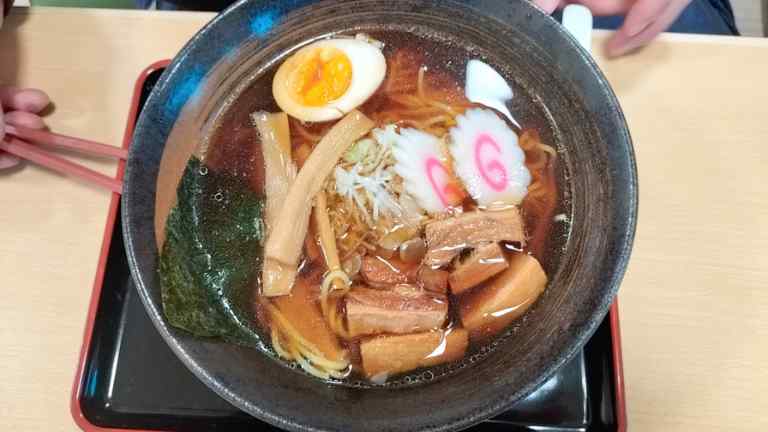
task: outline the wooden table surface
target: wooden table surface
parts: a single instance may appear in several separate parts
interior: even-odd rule
[[[768,40],[665,35],[642,53],[610,62],[597,58],[619,96],[630,125],[637,154],[640,183],[640,217],[633,256],[620,293],[621,318],[630,429],[637,431],[768,431],[768,228],[768,195],[766,191],[768,159]],[[0,306],[0,431],[76,431],[69,413],[70,391],[110,197],[108,193],[31,165],[17,171],[0,173],[0,279],[4,296]],[[45,88],[57,105],[47,121],[55,131],[120,145],[133,84],[140,71],[154,60],[172,57],[187,39],[213,16],[208,14],[49,9],[15,10],[0,31],[0,82]],[[90,160],[88,165],[112,175],[117,166],[111,161]]]

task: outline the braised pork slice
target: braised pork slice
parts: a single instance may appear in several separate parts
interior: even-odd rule
[[[418,265],[405,263],[397,258],[386,259],[382,257],[368,255],[363,258],[360,273],[367,284],[376,288],[390,288],[395,285],[402,284],[410,284],[415,282]]]
[[[446,320],[448,309],[448,301],[445,296],[428,293],[416,287],[408,285],[401,285],[389,290],[372,289],[360,286],[353,288],[346,296],[346,308],[348,331],[352,337],[384,333],[395,333],[400,334],[418,332],[440,328]]]
[[[422,367],[427,367],[458,360],[464,356],[468,345],[468,332],[460,327],[448,330],[441,330],[403,335],[386,335],[374,337],[361,342],[360,349],[363,371],[368,378],[386,379],[388,376]]]
[[[493,242],[478,246],[472,251],[471,255],[464,260],[450,273],[449,282],[451,291],[454,295],[458,295],[483,282],[509,267],[501,247],[497,243]]]
[[[439,269],[434,269],[427,267],[422,267],[418,272],[417,279],[421,286],[428,291],[441,294],[446,294],[448,289],[449,272]]]
[[[477,211],[465,213],[457,217],[448,218],[427,224],[425,230],[428,249],[423,262],[427,266],[434,268],[443,266],[447,264],[464,249],[477,247],[485,243],[505,241],[510,242],[517,242],[524,246],[525,238],[523,220],[519,211],[515,206],[506,210],[492,211]]]
[[[459,298],[459,311],[462,323],[466,329],[470,331],[472,339],[482,339],[497,333],[507,327],[511,322],[525,313],[536,300],[543,291],[547,282],[547,277],[539,263],[534,257],[523,253],[514,253],[509,260],[509,268],[504,271],[483,285],[469,292]]]

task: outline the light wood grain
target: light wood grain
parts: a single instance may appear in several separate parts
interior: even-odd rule
[[[768,75],[768,42],[761,39],[669,36],[637,55],[610,62],[601,62],[624,107],[635,144],[640,180],[640,221],[630,266],[620,293],[630,426],[641,431],[768,431],[768,368],[768,229],[768,195],[766,191],[768,151],[768,86],[762,85]]]
[[[768,303],[768,233],[762,222],[768,220],[765,168],[768,164],[768,43],[761,40],[667,35],[642,53],[608,63],[597,56],[623,104],[635,141],[640,177],[640,220],[634,253],[620,294],[630,426],[633,431],[768,431]],[[0,429],[11,431],[76,431],[68,410],[69,395],[110,195],[100,190],[29,166],[17,172],[0,174],[0,279],[5,296],[0,305]],[[212,16],[203,14],[33,9],[14,13],[0,32],[0,81],[39,86],[49,91],[58,107],[48,121],[59,132],[119,145],[134,79],[149,62],[172,56],[189,36]],[[112,175],[114,162],[90,161],[89,166]],[[607,35],[597,35],[596,45]]]

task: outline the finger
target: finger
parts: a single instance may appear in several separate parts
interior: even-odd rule
[[[533,3],[540,8],[546,13],[551,15],[560,5],[560,0],[534,0]]]
[[[9,154],[4,152],[0,152],[0,170],[1,170],[15,166],[19,164],[21,160],[17,156]]]
[[[635,0],[569,0],[564,3],[571,3],[580,4],[586,7],[595,15],[601,16],[610,15],[616,15],[623,14],[630,9]]]
[[[648,27],[660,17],[673,1],[670,0],[638,0],[629,10],[619,31],[630,37],[636,36]]]
[[[0,87],[0,106],[7,110],[19,110],[33,113],[37,113],[41,111],[50,104],[50,100],[47,94],[38,89],[20,89],[13,87]]]
[[[33,129],[44,129],[45,125],[42,119],[38,115],[22,111],[13,111],[5,114],[5,123],[8,125],[15,125]]]
[[[690,0],[674,0],[655,20],[645,26],[639,33],[632,35],[622,27],[609,40],[606,46],[606,52],[609,57],[617,57],[639,48],[645,45],[656,37],[660,33],[667,29],[677,18],[684,9],[689,4]]]

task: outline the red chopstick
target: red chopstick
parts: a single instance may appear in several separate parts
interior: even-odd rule
[[[78,177],[84,180],[106,188],[118,194],[122,194],[122,182],[90,169],[53,155],[35,146],[29,144],[14,136],[5,136],[7,137],[0,141],[0,149],[32,162],[46,167],[64,174],[70,174]],[[11,129],[18,130],[18,126],[7,126],[6,131],[10,132]],[[105,148],[110,146],[103,145]]]
[[[112,146],[91,141],[58,134],[45,131],[32,129],[16,125],[6,125],[6,133],[15,136],[21,140],[54,147],[65,148],[88,154],[100,156],[112,157],[125,160],[128,153],[127,149]]]

